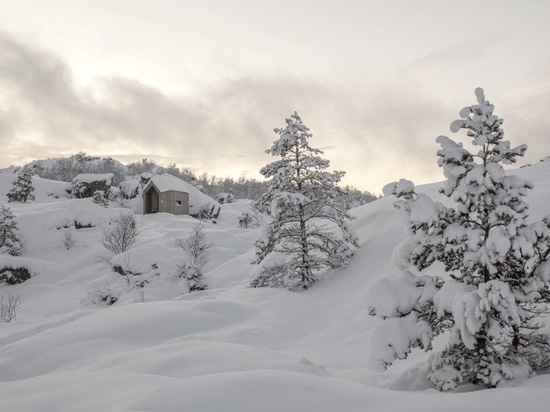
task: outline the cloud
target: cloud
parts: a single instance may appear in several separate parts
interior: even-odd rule
[[[540,89],[534,93],[523,98],[513,102],[498,113],[503,113],[504,122],[503,126],[506,134],[506,139],[510,140],[512,146],[516,146],[523,143],[528,143],[528,149],[523,162],[534,163],[550,155],[550,150],[548,146],[550,139],[550,119],[547,114],[550,113],[550,83],[545,87],[540,83]]]
[[[67,155],[81,151],[102,155],[120,155],[129,161],[147,157],[218,175],[259,177],[256,171],[273,159],[264,152],[276,137],[273,128],[284,126],[284,119],[297,110],[314,135],[312,146],[323,147],[334,169],[347,171],[347,183],[378,193],[386,182],[404,177],[415,179],[419,183],[442,178],[435,159],[435,137],[447,131],[459,108],[451,101],[444,103],[425,90],[424,86],[404,77],[375,83],[365,78],[336,79],[323,81],[280,73],[276,74],[254,73],[226,79],[202,89],[201,93],[191,96],[171,95],[138,80],[120,76],[99,78],[85,86],[76,83],[68,63],[52,53],[23,43],[0,31],[0,116],[0,143],[5,149],[0,155],[0,165],[20,164],[31,159]]]
[[[479,60],[487,56],[493,46],[504,41],[506,37],[502,33],[485,36],[483,42],[479,42],[478,40],[473,38],[448,46],[429,54],[419,58],[410,63],[406,68],[407,71],[415,71],[442,64],[448,64],[454,62],[471,62],[475,60]]]

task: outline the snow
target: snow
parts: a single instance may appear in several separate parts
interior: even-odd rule
[[[90,183],[100,181],[105,181],[106,185],[110,186],[112,182],[113,177],[113,173],[102,173],[96,174],[92,173],[88,173],[86,174],[78,174],[73,180],[73,181],[77,181],[83,183]]]
[[[138,180],[139,179],[133,178],[127,180],[120,183],[119,188],[125,197],[129,198],[133,195],[141,196],[142,192],[142,188]]]
[[[407,196],[411,196],[415,189],[413,182],[406,179],[400,179],[400,181],[387,184],[383,189],[383,194],[386,196],[394,195],[398,197]]]
[[[369,291],[365,299],[366,303],[370,306],[376,309],[377,316],[384,317],[394,317],[400,314],[407,314],[412,310],[420,296],[421,292],[413,283],[406,279],[401,279],[391,282],[387,279],[380,279]]]
[[[368,292],[374,284],[396,277],[391,264],[392,250],[407,237],[392,205],[395,199],[387,197],[352,210],[356,218],[351,225],[359,237],[359,248],[347,268],[334,272],[306,292],[296,293],[276,289],[248,287],[256,268],[249,263],[254,259],[253,245],[262,228],[239,228],[237,217],[252,210],[247,200],[222,205],[218,223],[204,222],[207,239],[212,243],[211,258],[204,270],[211,289],[186,295],[173,271],[182,258],[174,239],[188,236],[197,221],[191,217],[163,214],[136,216],[141,235],[131,250],[114,258],[100,243],[101,228],[120,213],[114,202],[107,209],[92,203],[90,199],[67,199],[67,184],[34,178],[36,200],[27,204],[9,203],[3,195],[9,191],[14,174],[0,174],[0,202],[12,208],[25,243],[22,257],[0,256],[0,265],[16,262],[28,265],[35,277],[17,286],[0,285],[0,295],[19,294],[23,300],[17,320],[0,326],[0,411],[52,410],[86,410],[309,411],[390,411],[401,410],[432,411],[543,411],[550,382],[550,375],[541,375],[482,391],[469,386],[454,394],[440,394],[422,377],[429,354],[415,348],[406,360],[392,366],[383,374],[368,367],[379,319],[368,316],[367,309],[377,299],[384,303],[384,294],[371,299]],[[548,215],[550,192],[550,161],[513,171],[521,178],[534,181],[535,187],[527,196],[532,220]],[[494,284],[481,295],[449,279],[436,295],[446,302],[437,306],[452,312],[452,295],[474,293],[471,309],[490,306],[502,311],[502,316],[516,316],[506,310],[506,291]],[[136,290],[127,291],[126,279],[110,269],[112,264],[127,264],[147,274],[154,262],[160,275],[144,287],[143,301]],[[122,288],[123,298],[112,306],[85,302],[89,292],[106,284]],[[440,184],[416,187],[414,191],[444,202],[437,194]],[[76,243],[69,251],[60,244],[65,232],[73,233]],[[397,343],[410,323],[391,328]],[[503,253],[508,246],[496,241],[493,250]],[[76,230],[75,220],[93,226]],[[407,297],[407,284],[400,293]],[[421,330],[409,331],[421,337]]]
[[[34,175],[32,181],[35,189],[34,194],[37,202],[56,202],[58,198],[69,198],[71,187],[70,183],[46,180]],[[12,187],[12,182],[16,179],[16,174],[4,173],[0,173],[0,202],[7,202],[8,199],[6,195]]]

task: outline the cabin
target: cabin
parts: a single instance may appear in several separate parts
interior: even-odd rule
[[[159,212],[170,213],[177,215],[182,215],[189,214],[189,201],[188,184],[182,180],[169,174],[154,175],[145,186],[143,190],[143,214],[150,214]]]

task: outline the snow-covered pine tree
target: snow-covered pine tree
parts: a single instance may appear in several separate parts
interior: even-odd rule
[[[265,265],[257,278],[252,281],[251,286],[255,287],[272,286],[296,290],[309,288],[318,279],[324,269],[345,266],[352,255],[352,246],[357,244],[355,236],[349,229],[347,223],[352,218],[339,204],[336,200],[341,191],[337,184],[345,173],[341,171],[328,172],[329,161],[318,156],[324,152],[309,145],[308,139],[312,136],[296,112],[286,120],[286,127],[273,130],[280,136],[266,152],[281,159],[267,165],[260,170],[261,174],[270,180],[268,190],[262,197],[259,206],[270,213],[270,221],[266,226],[261,237],[256,243],[256,260],[252,263],[259,264],[271,254],[270,262]]]
[[[460,111],[461,118],[450,125],[453,133],[465,128],[478,150],[473,153],[444,135],[436,138],[441,147],[437,154],[446,179],[441,191],[455,206],[447,207],[423,194],[416,194],[413,183],[405,180],[387,185],[383,190],[386,195],[393,194],[399,198],[395,205],[403,214],[409,238],[395,249],[392,262],[403,272],[396,281],[382,280],[373,287],[367,296],[370,314],[387,320],[373,334],[374,347],[371,359],[373,366],[385,368],[398,358],[405,358],[414,346],[431,351],[433,338],[450,330],[448,347],[430,357],[428,377],[439,390],[452,390],[462,383],[471,383],[486,387],[495,387],[499,382],[530,373],[550,365],[550,339],[541,330],[541,318],[550,300],[550,218],[528,223],[527,218],[528,204],[523,200],[533,183],[506,173],[501,165],[513,163],[527,150],[525,144],[512,149],[508,141],[503,140],[502,119],[493,114],[494,107],[486,100],[482,88],[475,91],[478,103]],[[418,274],[429,267],[432,274],[440,270],[440,276]]]
[[[32,183],[32,178],[33,174],[30,169],[24,168],[18,174],[16,178],[13,182],[13,186],[11,190],[7,193],[8,201],[11,202],[17,201],[18,202],[27,202],[28,200],[32,201],[35,199],[34,194],[34,187]]]
[[[179,268],[180,273],[180,277],[187,281],[189,292],[205,290],[209,287],[206,285],[202,271],[208,260],[208,253],[211,246],[206,237],[203,225],[200,223],[193,227],[191,235],[185,239],[177,239],[175,244],[184,251],[185,257]]]
[[[0,209],[0,254],[8,254],[14,256],[20,256],[22,251],[22,246],[15,216],[11,210],[11,209],[1,204]]]

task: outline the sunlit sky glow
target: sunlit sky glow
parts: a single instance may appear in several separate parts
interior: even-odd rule
[[[263,152],[276,137],[272,128],[284,126],[284,120],[296,109],[313,134],[312,145],[323,149],[333,168],[348,171],[344,183],[378,193],[386,182],[405,177],[419,184],[444,178],[436,163],[436,136],[449,133],[449,126],[463,106],[475,103],[474,88],[480,85],[504,121],[505,132],[512,145],[527,143],[530,148],[521,163],[533,163],[550,154],[550,48],[549,1],[297,1],[213,1],[184,0],[180,1],[0,1],[0,166],[19,165],[37,158],[66,156],[81,151],[96,155],[111,155],[125,162],[148,158],[219,176],[259,178],[258,170],[272,159]]]

